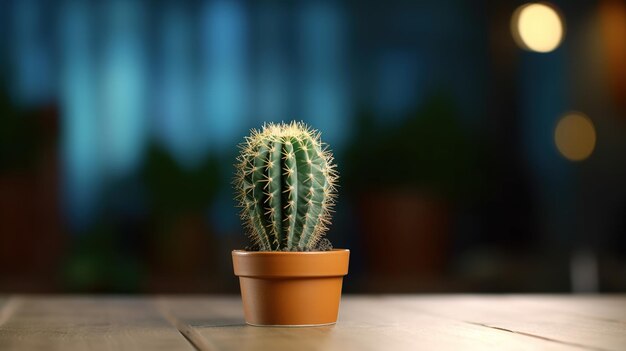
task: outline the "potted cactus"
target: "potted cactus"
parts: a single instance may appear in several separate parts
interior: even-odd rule
[[[349,250],[333,249],[328,240],[323,237],[328,228],[336,193],[337,174],[332,155],[320,138],[320,133],[299,122],[264,125],[260,131],[254,129],[240,146],[241,151],[237,160],[234,184],[236,192],[236,198],[241,208],[241,217],[253,245],[245,250],[234,250],[232,254],[235,275],[239,277],[245,318],[248,324],[260,326],[306,326],[332,324],[336,322],[341,294],[342,281],[348,270]]]

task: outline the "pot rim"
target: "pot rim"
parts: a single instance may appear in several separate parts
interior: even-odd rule
[[[272,256],[281,255],[297,255],[301,254],[312,255],[319,255],[330,254],[338,252],[350,252],[349,249],[338,248],[334,248],[334,249],[326,251],[257,251],[237,250],[232,250],[232,255],[245,256],[249,256],[274,255]]]
[[[241,277],[268,278],[324,277],[339,277],[348,274],[349,253],[351,252],[347,249],[334,249],[329,251],[292,252],[274,251],[256,251],[232,250],[232,256],[235,275]]]

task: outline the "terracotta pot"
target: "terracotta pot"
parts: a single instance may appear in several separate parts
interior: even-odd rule
[[[332,324],[336,323],[341,295],[343,276],[348,273],[349,250],[336,249],[331,251],[315,252],[253,252],[236,250],[232,252],[234,272],[239,278],[245,319],[248,324],[259,326],[311,326]]]
[[[415,281],[415,277],[436,277],[443,274],[447,260],[448,244],[450,227],[449,206],[445,200],[416,190],[403,188],[369,193],[361,199],[359,209],[363,224],[363,240],[367,266],[370,278],[390,278],[398,282],[397,286],[384,286],[397,291],[405,283]]]

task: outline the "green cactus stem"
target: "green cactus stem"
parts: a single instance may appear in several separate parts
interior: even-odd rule
[[[237,160],[235,181],[236,198],[241,208],[241,217],[245,225],[253,244],[263,251],[294,250],[312,250],[328,229],[336,196],[336,181],[338,177],[331,153],[321,141],[319,132],[310,128],[300,121],[291,123],[265,124],[260,131],[253,129],[250,134],[240,146],[241,152]]]

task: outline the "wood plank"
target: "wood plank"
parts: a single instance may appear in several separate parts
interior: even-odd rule
[[[393,296],[367,297],[345,296],[342,303],[339,323],[335,326],[312,328],[264,328],[245,326],[239,297],[161,297],[156,299],[117,297],[0,297],[0,350],[72,350],[76,349],[113,350],[193,350],[192,343],[198,350],[343,350],[348,349],[371,350],[471,349],[556,350],[624,350],[626,343],[626,296],[451,296]]]
[[[169,324],[156,308],[153,301],[148,299],[118,297],[112,298],[94,297],[21,297],[16,300],[16,309],[4,324],[0,325],[0,350],[193,350],[192,346],[176,328]]]
[[[202,350],[344,350],[348,349],[363,350],[456,350],[460,349],[493,350],[581,350],[573,346],[477,325],[453,319],[415,312],[410,309],[397,308],[385,298],[359,297],[346,296],[342,302],[339,324],[332,326],[309,328],[274,328],[246,326],[243,321],[241,302],[238,298],[223,297],[210,299],[196,298],[166,298],[161,300],[161,307],[181,325],[186,325],[198,340],[196,346]]]
[[[626,309],[626,298],[617,296],[610,297],[522,296],[511,295],[512,296],[437,296],[417,298],[403,297],[386,297],[387,303],[398,309],[411,309],[416,312],[472,323],[478,325],[506,330],[516,333],[591,350],[624,350],[626,346],[626,324],[623,320]]]
[[[540,307],[544,310],[556,313],[564,313],[594,319],[598,319],[613,322],[617,322],[626,323],[626,296],[622,295],[575,295],[571,296],[553,295],[547,295],[540,298],[523,298],[518,299],[519,302],[527,305],[531,305],[535,307]]]
[[[2,326],[13,314],[17,307],[18,302],[15,298],[3,296],[0,296],[0,326]]]
[[[4,295],[0,295],[0,325],[8,318],[3,316],[6,314],[5,309],[5,305],[10,298],[10,297]]]

